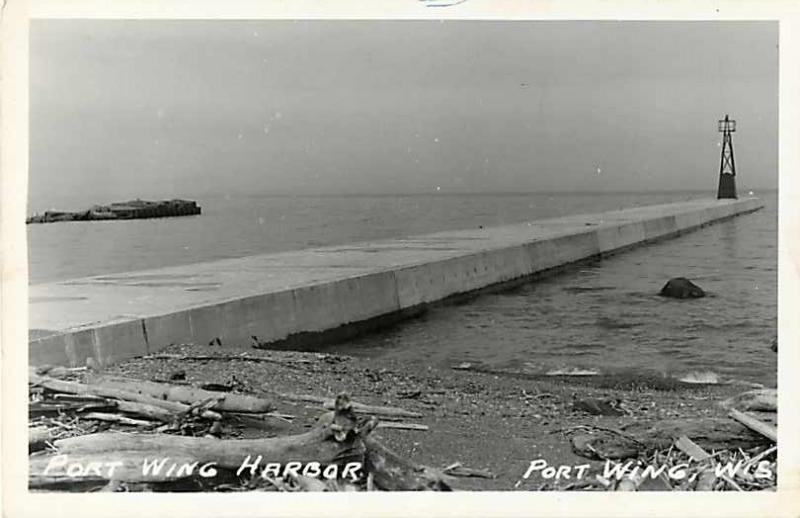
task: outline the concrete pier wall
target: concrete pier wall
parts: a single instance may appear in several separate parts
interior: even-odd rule
[[[760,201],[752,198],[739,200],[702,200],[567,217],[499,227],[446,232],[406,238],[335,246],[71,280],[30,286],[30,364],[84,365],[89,357],[102,365],[158,351],[172,343],[207,343],[218,337],[223,345],[250,343],[252,335],[267,343],[328,332],[393,315],[453,296],[533,275],[568,264],[662,239],[763,207]]]

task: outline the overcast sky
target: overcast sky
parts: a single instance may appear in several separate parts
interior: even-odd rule
[[[777,187],[778,56],[776,23],[637,22],[233,21],[35,21],[31,25],[31,145],[29,194],[32,208],[48,208],[67,193],[95,203],[127,198],[253,194],[386,193],[588,190],[653,190],[716,189],[720,147],[716,121],[728,112],[739,122],[734,140],[740,189]]]

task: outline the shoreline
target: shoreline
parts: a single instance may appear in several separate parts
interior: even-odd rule
[[[524,477],[532,462],[549,466],[590,466],[589,473],[594,474],[602,470],[605,462],[576,455],[565,432],[583,426],[618,429],[635,422],[676,419],[725,417],[726,411],[718,403],[744,389],[736,385],[705,385],[655,388],[644,385],[628,388],[609,388],[584,377],[579,380],[561,379],[519,379],[491,373],[429,367],[424,370],[413,370],[395,361],[324,354],[206,346],[174,346],[165,351],[176,358],[146,357],[128,360],[108,368],[105,373],[143,380],[168,381],[176,372],[183,371],[186,383],[234,384],[255,395],[286,392],[331,397],[346,391],[358,403],[396,406],[423,414],[422,418],[405,420],[429,426],[426,431],[379,429],[373,432],[385,445],[410,461],[440,469],[457,462],[466,467],[491,472],[496,478],[459,478],[454,488],[468,490],[534,490],[570,488],[579,482],[574,475],[545,479],[539,469]],[[276,435],[303,433],[315,422],[322,408],[307,403],[285,401],[276,411],[296,417],[290,422],[273,422]],[[621,416],[592,415],[573,408],[575,399],[620,399],[627,413]],[[225,429],[225,436],[246,438],[270,436],[262,430]],[[276,359],[274,363],[231,360],[236,354]],[[205,358],[224,354],[225,360],[191,360],[192,356]]]

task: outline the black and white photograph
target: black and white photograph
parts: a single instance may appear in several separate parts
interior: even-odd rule
[[[109,493],[213,493],[221,499],[256,493],[262,501],[308,492],[494,492],[574,495],[595,492],[779,492],[778,350],[787,347],[778,330],[780,52],[779,20],[449,19],[446,15],[469,2],[417,0],[418,7],[442,15],[440,19],[278,19],[32,18],[28,27],[27,190],[23,203],[27,261],[27,468],[19,473],[30,495]]]

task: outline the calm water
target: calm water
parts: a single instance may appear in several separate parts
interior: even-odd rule
[[[417,320],[331,348],[341,352],[398,358],[422,365],[451,365],[465,361],[493,367],[545,372],[555,369],[589,368],[601,371],[629,367],[681,374],[693,371],[711,371],[724,377],[774,384],[776,376],[776,357],[767,347],[777,330],[777,199],[774,193],[760,194],[767,204],[764,210],[667,241],[621,254],[591,265],[505,292],[480,296],[467,304],[436,307]],[[586,213],[703,197],[705,193],[666,193],[659,194],[355,196],[351,197],[256,197],[200,199],[205,214],[197,217],[119,222],[64,223],[28,226],[31,283],[357,241],[426,233],[440,230],[504,224],[577,213]],[[686,301],[664,299],[655,295],[668,277],[689,276],[713,295],[705,299]],[[74,209],[83,207],[68,205],[59,208]]]

